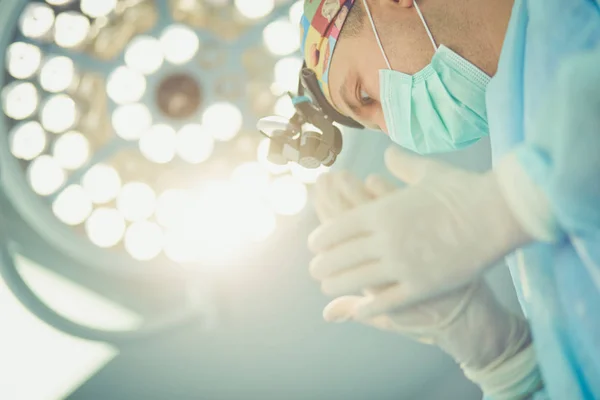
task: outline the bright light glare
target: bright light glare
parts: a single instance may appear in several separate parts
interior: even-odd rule
[[[156,218],[159,223],[166,228],[175,229],[185,224],[185,220],[193,205],[192,201],[188,193],[182,190],[176,189],[169,189],[161,194],[157,200],[156,213]]]
[[[304,9],[304,1],[300,0],[294,3],[290,8],[289,15],[290,23],[294,26],[299,26],[301,21],[301,19]]]
[[[104,204],[116,198],[121,188],[121,179],[115,168],[104,164],[97,164],[91,168],[84,176],[82,180],[82,185],[94,203],[99,204]]]
[[[183,25],[171,25],[164,30],[160,38],[160,43],[166,60],[172,64],[181,65],[191,60],[198,51],[200,43],[198,37],[194,31]]]
[[[77,118],[77,110],[75,102],[72,98],[64,94],[59,94],[51,97],[46,101],[42,109],[40,119],[42,124],[47,131],[55,133],[61,133],[73,127]]]
[[[183,127],[177,134],[177,155],[185,161],[193,164],[197,164],[205,161],[210,157],[214,150],[215,143],[214,138],[200,125],[194,124],[190,124]]]
[[[46,133],[40,124],[35,121],[30,121],[28,122],[22,123],[14,127],[10,134],[9,139],[11,153],[17,158],[29,161],[32,160],[41,154],[44,150],[46,146]]]
[[[113,113],[112,118],[112,123],[117,135],[126,140],[136,140],[140,138],[143,133],[149,129],[152,123],[152,116],[150,111],[146,105],[142,104],[131,104],[118,107]]]
[[[26,36],[30,38],[40,38],[49,34],[53,26],[55,18],[55,14],[51,7],[45,4],[34,2],[28,2],[20,17],[19,24],[21,32]]]
[[[294,106],[291,100],[288,96],[283,96],[276,101],[274,109],[275,115],[290,118],[294,115],[296,111]]]
[[[109,75],[107,86],[107,94],[116,104],[125,104],[139,101],[146,91],[146,80],[143,75],[127,67],[119,67]]]
[[[156,204],[156,195],[152,188],[147,184],[139,182],[130,182],[123,186],[117,198],[117,208],[125,218],[130,221],[139,221],[149,218],[154,212]]]
[[[84,222],[92,212],[93,206],[91,201],[86,191],[80,185],[70,185],[59,194],[53,203],[53,211],[57,218],[67,225],[75,226]]]
[[[48,155],[42,155],[36,159],[29,165],[28,172],[28,177],[32,188],[38,195],[45,196],[52,194],[62,186],[66,178],[65,172],[60,166],[55,159]]]
[[[7,69],[10,75],[17,79],[27,79],[37,72],[40,66],[42,57],[40,49],[36,46],[21,42],[15,42],[10,45],[7,50]]]
[[[251,201],[245,204],[244,210],[245,212],[241,214],[241,219],[239,222],[247,238],[255,242],[259,242],[268,238],[276,230],[277,221],[275,213],[263,204],[257,201]]]
[[[311,184],[315,183],[320,176],[330,170],[330,168],[325,166],[321,166],[317,168],[311,169],[305,168],[295,162],[290,165],[291,172],[294,177],[300,181],[304,183]]]
[[[298,78],[302,65],[302,60],[295,57],[289,57],[279,60],[275,65],[274,73],[275,77],[275,82],[281,92],[294,92],[298,85]]]
[[[116,209],[108,208],[100,208],[95,210],[87,220],[85,226],[90,241],[99,247],[104,248],[109,248],[114,246],[120,242],[123,237],[126,227],[124,219]]]
[[[240,222],[244,213],[243,208],[248,201],[248,196],[235,185],[227,181],[216,181],[206,183],[200,190],[192,208],[183,225],[178,227],[177,233],[185,245],[189,254],[193,254],[195,259],[207,262],[219,263],[225,261],[231,257],[235,256],[244,243],[244,232]]]
[[[43,89],[49,92],[56,93],[64,91],[72,84],[75,78],[75,67],[73,62],[70,58],[63,56],[55,56],[47,59],[44,63],[41,70],[39,80]]]
[[[149,75],[154,73],[163,65],[164,58],[160,42],[155,38],[148,36],[140,36],[133,39],[129,44],[125,52],[125,63],[132,69],[143,74]]]
[[[269,185],[270,179],[269,173],[257,162],[250,162],[239,165],[233,172],[231,177],[232,181],[249,191],[261,194],[265,192]]]
[[[92,18],[95,18],[105,16],[111,13],[115,8],[118,0],[81,0],[80,5],[82,12]]]
[[[274,0],[235,0],[235,5],[239,12],[245,17],[251,19],[256,19],[264,17],[271,13],[274,10],[275,4]]]
[[[2,96],[3,110],[8,117],[18,120],[22,120],[32,115],[37,108],[39,102],[38,91],[32,83],[28,82],[13,82],[5,87],[2,91]]]
[[[261,140],[257,149],[257,154],[258,162],[268,171],[272,174],[277,175],[282,174],[289,171],[290,168],[289,165],[280,165],[269,162],[267,158],[270,142],[269,138],[265,138]]]
[[[299,213],[306,205],[308,196],[306,186],[291,176],[287,175],[275,179],[271,184],[267,192],[267,197],[271,206],[276,213],[283,215],[294,215]]]
[[[173,128],[167,125],[155,125],[142,135],[139,142],[139,147],[142,154],[149,160],[155,163],[162,164],[170,162],[175,157],[177,139],[175,131]]]
[[[263,40],[268,50],[275,55],[280,56],[288,55],[296,51],[300,48],[300,40],[298,27],[285,20],[279,20],[271,23],[263,30]]]
[[[64,134],[56,140],[53,146],[53,155],[61,167],[70,170],[74,170],[80,168],[88,159],[90,155],[90,144],[86,137],[80,133],[75,131],[71,131]]]
[[[222,102],[213,104],[206,109],[202,119],[205,129],[216,139],[220,141],[227,141],[233,139],[239,132],[242,126],[243,120],[242,114],[238,107],[230,103]]]
[[[78,12],[72,11],[66,11],[56,16],[56,19],[54,33],[54,38],[57,45],[66,48],[73,48],[82,44],[87,37],[90,30],[90,23],[87,17]]]
[[[162,249],[164,240],[162,230],[159,226],[151,222],[143,221],[141,222],[136,222],[130,225],[126,232],[124,242],[125,247],[129,254],[135,259],[142,261],[147,261],[153,259],[159,255]]]

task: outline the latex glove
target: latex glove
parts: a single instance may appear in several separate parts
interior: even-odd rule
[[[439,346],[461,364],[467,376],[481,387],[484,392],[491,399],[523,399],[540,388],[542,384],[534,352],[531,345],[528,327],[523,320],[507,313],[497,302],[485,283],[477,281],[469,287],[439,299],[425,302],[404,312],[381,315],[361,322],[379,329],[395,332],[422,342]],[[320,212],[321,221],[341,216],[350,209],[361,205],[388,194],[395,190],[395,186],[378,176],[370,176],[365,183],[346,172],[335,172],[322,177],[316,184],[316,207]],[[354,310],[364,299],[381,292],[382,288],[372,288],[364,291],[366,296],[347,296],[335,299],[326,307],[323,314],[326,321],[340,322],[354,319]]]
[[[322,282],[323,292],[332,296],[358,293],[361,289],[401,283],[357,305],[356,312],[358,319],[365,319],[393,310],[399,306],[434,294],[447,293],[466,284],[482,272],[483,268],[492,265],[513,250],[531,240],[531,236],[524,231],[505,202],[494,173],[479,174],[410,154],[393,147],[386,152],[386,165],[393,175],[411,185],[346,213],[341,217],[325,223],[309,237],[309,248],[318,255],[312,260],[310,267],[311,275]]]

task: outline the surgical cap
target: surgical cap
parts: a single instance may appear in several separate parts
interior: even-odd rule
[[[347,19],[348,15],[356,0],[305,0],[304,7],[304,14],[301,19],[300,27],[302,40],[302,48],[306,63],[308,68],[314,71],[322,91],[329,103],[335,107],[331,99],[329,87],[329,71],[332,58],[340,33]]]

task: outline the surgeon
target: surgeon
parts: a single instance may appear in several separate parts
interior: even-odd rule
[[[323,95],[336,110],[370,128],[383,130],[397,145],[385,154],[387,169],[408,185],[398,190],[375,176],[362,183],[347,173],[327,175],[318,185],[317,208],[323,223],[308,239],[315,256],[309,267],[325,293],[335,298],[323,312],[328,321],[354,320],[440,346],[462,366],[467,377],[479,385],[488,399],[600,399],[600,140],[600,4],[594,0],[422,0],[306,0],[301,26],[305,62],[316,73]],[[528,324],[500,307],[480,278],[487,267],[506,257]],[[482,175],[417,156],[463,149],[489,134],[492,144],[494,168]]]

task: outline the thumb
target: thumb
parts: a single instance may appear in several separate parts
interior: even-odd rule
[[[416,155],[414,155],[395,146],[391,146],[386,150],[384,158],[387,169],[397,178],[410,185],[415,184],[422,180],[431,170],[436,163],[430,159]]]
[[[356,296],[344,296],[335,299],[328,304],[323,311],[323,318],[328,322],[344,322],[352,319],[355,310],[355,306],[361,301],[362,297]]]

